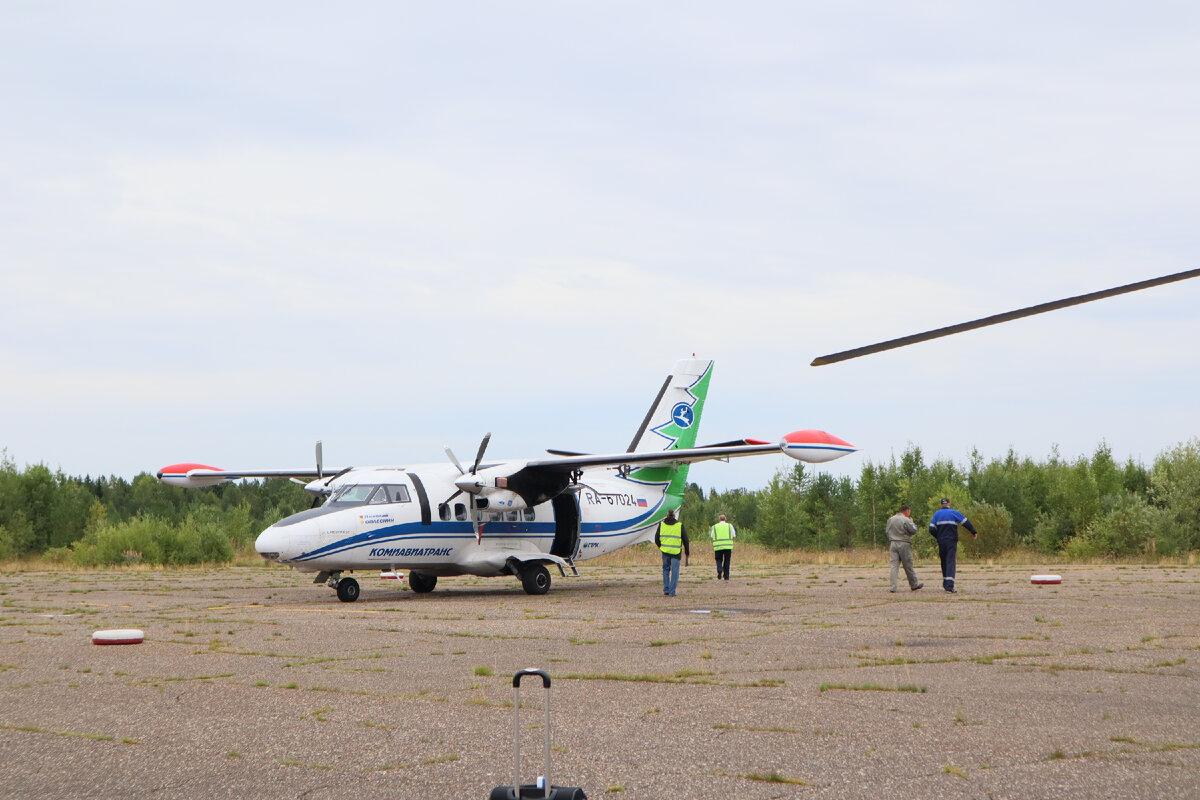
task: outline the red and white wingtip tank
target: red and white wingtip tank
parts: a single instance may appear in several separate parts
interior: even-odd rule
[[[221,475],[209,475],[205,473],[222,473],[220,468],[194,463],[181,463],[164,467],[158,471],[157,476],[160,481],[166,484],[186,488],[197,488],[216,485],[234,479]]]
[[[857,451],[856,447],[838,437],[823,431],[811,429],[788,433],[780,442],[781,449],[790,457],[808,463],[825,463]]]

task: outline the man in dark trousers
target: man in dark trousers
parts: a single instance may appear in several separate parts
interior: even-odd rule
[[[660,524],[655,536],[655,544],[662,553],[663,582],[664,596],[675,596],[679,574],[681,553],[685,559],[690,556],[690,550],[688,537],[681,521],[677,520],[674,510],[669,510],[665,519]]]
[[[951,499],[942,497],[940,509],[934,513],[929,526],[930,531],[938,541],[944,589],[947,593],[957,593],[955,586],[956,561],[958,538],[958,526],[962,524],[976,539],[978,534],[971,522],[961,513],[951,507]]]
[[[725,514],[719,514],[719,520],[710,530],[716,564],[717,579],[729,580],[730,565],[733,540],[736,536],[736,529],[728,522]]]

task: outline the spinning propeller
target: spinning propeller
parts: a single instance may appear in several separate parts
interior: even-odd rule
[[[460,494],[467,492],[469,500],[469,514],[477,539],[477,544],[481,543],[482,533],[482,526],[476,514],[476,496],[481,493],[483,486],[475,477],[492,435],[489,431],[483,438],[477,452],[475,460],[469,471],[465,470],[449,446],[445,446],[445,451],[450,460],[464,477],[455,482],[458,489],[444,501],[447,504]]]

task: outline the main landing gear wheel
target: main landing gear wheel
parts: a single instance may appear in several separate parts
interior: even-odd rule
[[[343,602],[352,602],[358,599],[360,592],[360,587],[358,581],[352,578],[342,578],[338,583],[336,587],[337,598]]]
[[[526,566],[521,572],[521,580],[525,593],[532,595],[542,595],[548,593],[551,583],[551,576],[547,568],[542,563],[534,563]]]
[[[437,582],[437,576],[414,572],[410,572],[408,578],[409,585],[413,592],[418,593],[427,593],[433,591]]]

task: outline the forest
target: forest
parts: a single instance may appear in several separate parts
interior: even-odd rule
[[[941,497],[949,497],[980,531],[979,540],[963,539],[962,556],[988,558],[1015,551],[1085,560],[1178,557],[1200,549],[1200,441],[1199,437],[1161,452],[1150,466],[1131,460],[1119,465],[1103,441],[1091,456],[1063,459],[1055,450],[1041,461],[1012,453],[988,460],[974,450],[965,465],[941,458],[928,463],[920,448],[911,444],[900,457],[877,463],[866,459],[857,478],[837,477],[801,464],[778,471],[764,488],[706,492],[694,483],[687,485],[681,514],[692,539],[706,539],[707,530],[721,512],[736,526],[740,539],[778,550],[828,551],[887,548],[883,524],[903,504],[911,505],[918,527],[926,526]],[[229,483],[205,489],[183,489],[163,484],[144,472],[130,482],[121,477],[71,477],[40,464],[19,469],[5,451],[0,451],[0,562],[33,558],[84,566],[144,563],[167,565],[229,562],[239,555],[252,554],[255,536],[277,519],[309,507],[312,499],[300,486],[283,479]],[[918,556],[936,551],[932,536],[913,537]]]

